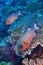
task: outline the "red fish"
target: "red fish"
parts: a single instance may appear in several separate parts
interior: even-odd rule
[[[28,48],[30,45],[33,39],[36,35],[35,31],[39,29],[40,27],[39,28],[35,22],[34,24],[34,29],[33,30],[29,30],[31,29],[29,28],[26,33],[22,36],[21,40],[22,46],[21,50],[23,50],[23,51],[27,49],[28,49]]]
[[[9,25],[13,23],[14,22],[16,22],[14,21],[18,19],[18,16],[22,15],[22,14],[19,10],[18,14],[13,14],[9,16],[5,22],[6,25]]]

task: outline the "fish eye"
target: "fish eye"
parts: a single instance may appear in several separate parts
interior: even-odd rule
[[[27,43],[26,44],[27,46]]]
[[[9,23],[8,19],[7,22]]]
[[[24,42],[23,42],[24,44],[26,43]]]
[[[27,43],[25,42],[23,43],[27,45]]]

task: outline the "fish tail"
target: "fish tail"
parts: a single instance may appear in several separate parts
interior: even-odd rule
[[[20,10],[18,13],[18,16],[21,16],[22,14]]]
[[[39,30],[40,28],[40,27],[36,21],[34,24],[34,28],[35,30]]]

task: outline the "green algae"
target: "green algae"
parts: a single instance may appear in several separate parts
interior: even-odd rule
[[[4,61],[0,63],[0,65],[6,65],[8,63]]]

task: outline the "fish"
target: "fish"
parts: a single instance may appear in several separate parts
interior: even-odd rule
[[[21,11],[19,11],[18,14],[13,14],[7,17],[6,21],[5,22],[6,25],[10,25],[18,19],[18,17],[22,15]]]
[[[36,21],[34,24],[34,29],[32,29],[29,27],[27,31],[28,32],[25,32],[23,36],[22,36],[20,40],[21,42],[21,50],[24,51],[27,49],[28,49],[28,48],[30,45],[33,39],[36,35],[36,32],[35,31],[41,28],[38,26],[37,25]]]

